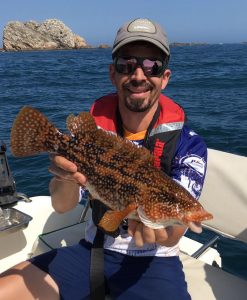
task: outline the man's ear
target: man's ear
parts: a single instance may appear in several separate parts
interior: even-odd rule
[[[116,86],[115,75],[115,68],[113,64],[110,64],[109,67],[109,76],[111,81],[114,86]]]
[[[162,81],[162,87],[161,85],[162,90],[165,89],[165,88],[167,85],[169,81],[171,74],[171,73],[170,69],[166,69],[163,74]]]

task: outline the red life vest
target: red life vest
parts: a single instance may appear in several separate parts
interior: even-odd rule
[[[147,146],[145,145],[153,154],[155,158],[155,166],[161,169],[168,174],[170,173],[171,163],[175,150],[177,141],[185,121],[185,114],[182,108],[171,99],[161,94],[159,99],[160,111],[156,121],[155,122],[149,133]],[[95,101],[90,111],[94,118],[97,125],[101,128],[118,134],[118,123],[117,116],[118,98],[118,94],[110,94]]]

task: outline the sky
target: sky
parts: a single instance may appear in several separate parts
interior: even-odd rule
[[[64,22],[74,33],[79,35],[84,38],[89,45],[96,46],[106,43],[112,45],[117,29],[125,22],[136,18],[148,18],[161,24],[167,33],[170,42],[194,42],[217,43],[236,43],[247,41],[247,0],[148,0],[92,0],[88,1],[84,0],[0,0],[0,41],[2,41],[3,30],[5,25],[10,21],[19,21],[23,22],[31,20],[41,22],[47,19],[55,18]]]

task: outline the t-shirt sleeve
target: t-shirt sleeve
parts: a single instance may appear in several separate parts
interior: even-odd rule
[[[170,175],[174,180],[180,184],[187,190],[197,199],[200,197],[202,190],[206,173],[207,163],[207,148],[205,143],[202,138],[193,131],[187,126],[184,126],[182,130],[180,138],[178,141],[176,150],[175,155],[172,161],[171,173]]]

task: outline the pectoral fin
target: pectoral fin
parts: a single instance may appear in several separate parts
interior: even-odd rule
[[[129,213],[136,209],[137,205],[133,203],[131,204],[129,204],[124,210],[120,211],[114,211],[110,210],[105,213],[98,225],[102,228],[107,232],[114,232],[120,225],[123,219],[128,216]]]

